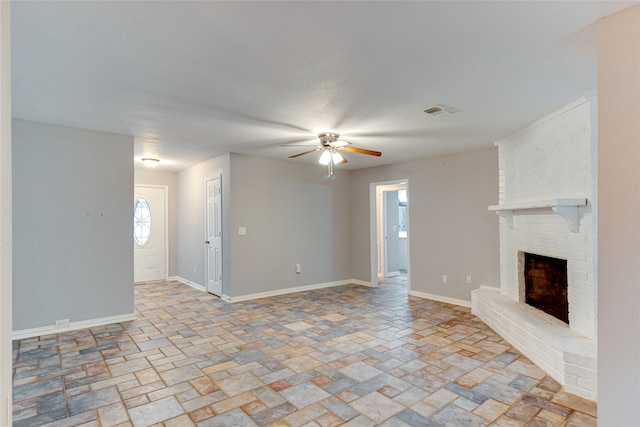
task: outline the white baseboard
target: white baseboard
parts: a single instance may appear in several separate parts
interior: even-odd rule
[[[472,303],[469,301],[453,298],[427,293],[416,291],[409,291],[409,295],[418,297],[437,301],[452,304],[470,308]]]
[[[222,299],[228,302],[233,303],[250,300],[261,298],[270,297],[311,290],[353,284],[361,285],[370,287],[372,285],[366,282],[350,279],[324,283],[302,286],[271,291],[232,297],[226,295],[222,295]]]
[[[89,328],[111,324],[135,320],[136,318],[135,313],[127,314],[86,320],[75,322],[70,322],[68,326],[61,327],[57,327],[53,325],[28,329],[13,331],[12,336],[13,340],[29,338],[51,334],[61,333],[80,329]]]
[[[168,280],[173,281],[177,281],[189,286],[190,286],[197,290],[204,292],[206,292],[206,288],[202,285],[195,282],[193,282],[179,276],[172,276],[168,278]]]
[[[352,279],[348,281],[348,283],[353,284],[370,287],[373,287],[372,283],[360,280],[354,279]]]

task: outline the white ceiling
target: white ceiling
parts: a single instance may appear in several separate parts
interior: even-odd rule
[[[348,153],[348,168],[356,169],[487,146],[596,87],[596,20],[639,2],[591,1],[552,1],[304,2],[96,2],[12,2],[12,6],[12,105],[13,117],[135,136],[135,158],[148,156],[161,158],[159,169],[176,171],[228,151],[284,159],[306,148],[279,146],[300,139],[314,144],[318,131],[335,131],[358,147],[384,152],[380,158]],[[458,114],[434,118],[422,111],[440,102],[460,110]],[[290,161],[316,162],[317,153]]]

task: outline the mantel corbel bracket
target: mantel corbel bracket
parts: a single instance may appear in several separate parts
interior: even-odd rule
[[[513,223],[514,211],[512,210],[497,210],[496,213],[499,216],[505,219],[505,221],[510,229],[513,229]]]
[[[552,207],[553,212],[561,216],[566,220],[568,228],[572,232],[579,232],[579,227],[578,206],[572,205],[560,205]]]

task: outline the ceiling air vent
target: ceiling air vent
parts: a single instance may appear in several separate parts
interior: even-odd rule
[[[459,112],[455,109],[442,104],[438,104],[434,106],[423,111],[426,113],[435,117],[440,116],[452,114]]]

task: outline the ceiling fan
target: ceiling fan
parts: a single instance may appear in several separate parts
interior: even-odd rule
[[[313,149],[289,156],[289,158],[294,158],[319,151],[323,151],[318,161],[320,164],[328,166],[328,175],[333,176],[333,165],[335,165],[347,163],[347,159],[339,152],[344,151],[380,157],[382,153],[378,151],[370,150],[354,147],[352,147],[350,142],[340,139],[340,135],[336,133],[326,132],[324,133],[319,133],[318,137],[321,143]]]

